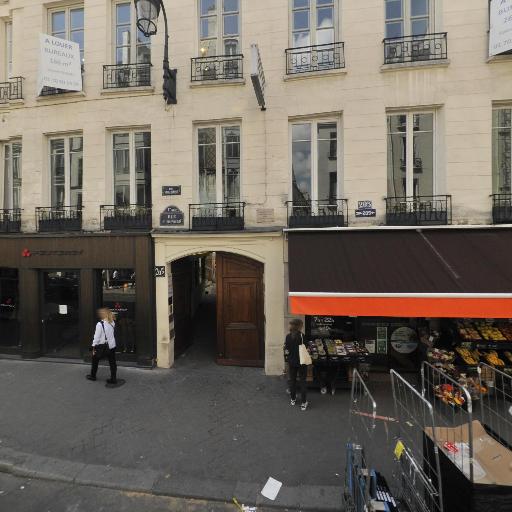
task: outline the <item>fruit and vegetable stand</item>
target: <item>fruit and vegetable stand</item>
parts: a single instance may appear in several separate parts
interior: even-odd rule
[[[307,347],[312,359],[313,365],[308,377],[308,384],[313,387],[324,387],[327,383],[333,388],[351,388],[351,378],[353,369],[358,369],[363,377],[367,377],[371,361],[371,356],[366,348],[360,345],[357,341],[349,342],[345,342],[328,338],[323,339],[318,338],[308,341]]]

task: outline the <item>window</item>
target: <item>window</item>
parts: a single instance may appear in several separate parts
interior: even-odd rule
[[[49,11],[49,22],[50,32],[52,36],[72,41],[78,43],[80,48],[80,53],[82,66],[84,62],[84,10],[83,6],[73,6],[67,8]]]
[[[13,57],[12,34],[12,22],[6,22],[5,25],[5,77],[8,78],[12,77],[13,73]]]
[[[386,0],[385,4],[386,14],[386,38],[398,38],[406,36],[411,36],[424,35],[434,31],[430,29],[431,19],[431,11],[434,0]]]
[[[199,11],[200,54],[202,57],[218,55],[234,55],[240,53],[240,5],[239,0],[199,0]]]
[[[199,185],[199,200],[202,204],[209,203],[227,203],[240,201],[240,126],[232,125],[198,128],[198,163]]]
[[[142,206],[151,206],[152,201],[151,192],[151,133],[147,131],[132,131],[113,134],[113,160],[114,182],[114,196],[115,206],[128,206],[132,204]]]
[[[389,115],[387,120],[388,128],[388,197],[407,197],[434,196],[434,113],[409,113]]]
[[[315,45],[330,44],[335,42],[336,34],[336,0],[291,0],[291,43],[293,48],[298,48],[306,46]]]
[[[82,207],[83,158],[83,136],[68,136],[64,137],[50,139],[50,174],[51,196],[51,206],[58,208],[68,205],[79,208]]]
[[[292,199],[295,206],[313,201],[327,201],[335,205],[338,195],[338,124],[335,120],[295,123],[291,125],[292,177]]]
[[[512,108],[501,108],[493,111],[493,143],[492,147],[493,157],[493,193],[498,194],[510,194],[512,191],[511,183],[512,159]]]
[[[114,29],[115,51],[114,59],[116,64],[134,64],[151,63],[151,55],[150,38],[145,36],[136,26],[136,15],[134,5],[130,2],[114,3],[114,21],[115,25]]]
[[[22,143],[18,141],[10,143],[4,145],[4,209],[21,209],[21,196],[22,176],[21,169],[22,147]]]

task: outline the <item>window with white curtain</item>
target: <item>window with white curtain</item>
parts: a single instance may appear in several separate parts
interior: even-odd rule
[[[52,138],[49,140],[50,168],[51,206],[53,207],[72,206],[82,208],[83,162],[83,137],[80,135],[69,136]]]
[[[293,48],[298,48],[313,45],[320,45],[334,43],[336,39],[337,23],[337,0],[290,0],[291,4],[291,18],[290,22],[291,32],[291,44]]]
[[[12,27],[12,22],[9,21],[5,23],[5,74],[6,78],[12,77],[13,73],[13,50]]]
[[[493,110],[493,126],[492,149],[493,181],[493,193],[498,194],[510,194],[512,191],[512,108],[500,108]]]
[[[4,188],[3,209],[21,209],[22,172],[21,164],[22,160],[22,145],[21,140],[4,144]]]
[[[151,63],[151,42],[150,37],[146,37],[136,26],[136,14],[133,2],[114,2],[113,20],[114,59],[114,64],[144,64]]]
[[[240,0],[199,0],[199,29],[200,39],[199,44],[200,56],[233,55],[240,53]]]

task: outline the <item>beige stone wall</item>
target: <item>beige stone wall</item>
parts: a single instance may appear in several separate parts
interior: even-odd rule
[[[437,0],[436,5],[436,31],[448,31],[448,59],[446,65],[383,69],[384,0],[340,0],[340,40],[345,41],[346,69],[340,72],[322,73],[296,79],[286,79],[284,51],[289,45],[289,0],[241,0],[245,84],[192,86],[190,80],[190,58],[198,55],[197,0],[166,0],[170,24],[170,64],[178,69],[178,105],[165,108],[161,95],[161,62],[163,51],[163,24],[153,42],[153,87],[142,91],[102,92],[102,65],[112,63],[111,3],[107,0],[85,0],[85,92],[56,97],[36,98],[39,32],[46,32],[46,8],[60,2],[44,4],[39,0],[11,0],[0,4],[0,19],[13,18],[14,74],[25,76],[25,101],[0,106],[0,141],[23,137],[23,230],[34,231],[34,207],[49,204],[47,135],[80,130],[84,135],[84,216],[86,229],[99,229],[99,205],[112,203],[111,130],[126,127],[150,127],[152,134],[152,161],[154,225],[158,226],[160,212],[171,203],[182,209],[187,217],[189,203],[197,201],[195,125],[215,121],[240,121],[242,129],[242,199],[247,202],[246,225],[251,228],[283,227],[286,223],[285,203],[290,193],[289,120],[303,117],[338,116],[341,123],[342,163],[342,195],[350,201],[350,225],[380,224],[384,222],[387,171],[386,150],[386,111],[431,107],[437,114],[437,192],[453,195],[453,222],[463,224],[489,224],[491,208],[491,117],[493,104],[512,102],[512,59],[502,58],[487,61],[488,2],[480,0]],[[267,327],[267,371],[274,373],[282,361],[276,345],[281,343],[285,312],[282,239],[270,241],[248,233],[243,235],[244,243],[254,245],[254,254],[268,265],[273,293],[266,289]],[[265,113],[258,108],[250,79],[250,43],[259,44],[267,83]],[[237,250],[231,235],[211,237],[179,235],[184,249],[198,247],[208,250]],[[163,323],[162,283],[157,290],[159,306],[159,365],[169,366],[173,353],[165,336]],[[378,212],[375,219],[354,219],[354,209],[358,200],[372,200]],[[170,262],[175,253],[170,249],[178,238],[157,239],[157,264]],[[161,185],[182,185],[182,195],[171,199],[161,197]],[[257,209],[273,210],[273,220],[257,223]],[[5,43],[0,23],[0,51]]]

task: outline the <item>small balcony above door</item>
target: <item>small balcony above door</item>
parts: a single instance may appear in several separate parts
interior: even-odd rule
[[[109,205],[104,205],[100,207],[101,226],[104,231],[123,231],[144,230],[149,231],[152,227],[152,210],[151,206],[139,205],[134,204],[121,206]]]
[[[189,228],[193,231],[231,231],[244,229],[244,222],[245,202],[230,202],[228,203],[215,203],[189,204]]]
[[[227,55],[205,56],[191,59],[191,82],[197,82],[222,81],[238,81],[243,80],[243,54],[236,54],[234,55]]]
[[[395,197],[390,197],[386,198],[386,225],[391,226],[409,226],[432,225],[446,225],[451,224],[452,216],[451,195],[438,195],[435,196]]]
[[[55,206],[53,207],[40,207],[36,208],[36,212],[37,232],[74,232],[82,230],[82,212],[83,208],[80,206]]]
[[[331,43],[293,48],[289,48],[285,50],[286,58],[286,71],[287,75],[295,75],[305,73],[311,73],[345,68],[344,43],[342,42]]]
[[[151,63],[138,63],[136,64],[126,64],[104,65],[103,68],[103,89],[113,89],[139,87],[147,87],[151,86]]]
[[[328,199],[324,200],[294,201],[287,201],[288,219],[288,228],[313,228],[336,227],[346,227],[348,224],[348,202],[344,199]]]

